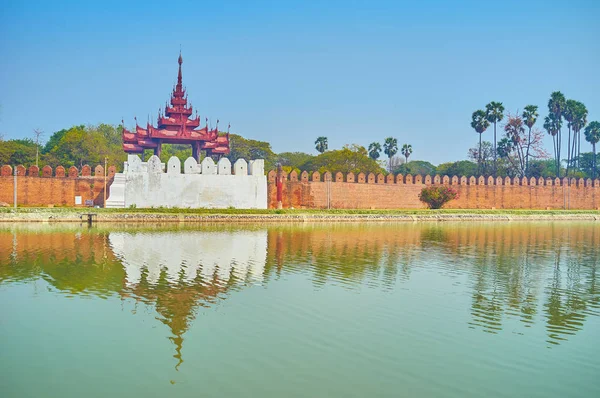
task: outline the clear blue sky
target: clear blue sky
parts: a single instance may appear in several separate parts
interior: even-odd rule
[[[477,143],[477,135],[469,126],[471,113],[491,100],[502,101],[508,111],[516,112],[528,104],[540,105],[541,120],[546,113],[549,94],[557,90],[588,105],[590,120],[600,120],[600,0],[545,1],[254,1],[4,1],[0,2],[0,132],[7,138],[31,137],[34,127],[45,130],[45,140],[56,130],[79,124],[120,123],[122,116],[130,127],[135,116],[144,123],[149,112],[155,119],[158,108],[166,102],[176,78],[179,47],[183,49],[183,78],[193,105],[206,117],[232,123],[232,133],[271,142],[275,151],[314,151],[315,137],[327,135],[330,149],[349,143],[367,145],[391,135],[414,146],[414,158],[436,163],[466,158],[467,149]],[[489,129],[484,138],[492,136]]]

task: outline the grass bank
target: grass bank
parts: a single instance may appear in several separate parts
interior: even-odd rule
[[[433,221],[505,220],[600,220],[600,211],[584,210],[525,210],[451,209],[431,210],[421,209],[399,210],[345,210],[335,209],[329,210],[307,209],[260,210],[256,209],[247,210],[233,209],[183,209],[161,208],[138,209],[29,208],[0,208],[0,222],[80,222],[82,213],[95,213],[97,222],[229,222],[326,221]]]

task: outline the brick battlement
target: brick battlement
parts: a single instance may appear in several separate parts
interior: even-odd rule
[[[598,209],[600,205],[600,179],[566,178],[519,178],[483,176],[453,176],[407,175],[351,173],[344,174],[340,172],[335,174],[304,171],[298,175],[295,170],[288,174],[283,171],[283,207],[306,208],[377,209],[424,208],[424,204],[419,199],[419,193],[423,187],[433,185],[446,185],[453,186],[459,191],[459,198],[448,203],[445,208],[472,209],[564,209]],[[272,170],[268,172],[269,194],[269,208],[276,208],[276,171]]]
[[[32,165],[27,169],[22,165],[17,165],[16,170],[17,176],[41,177],[46,178],[56,177],[57,178],[67,178],[92,177],[92,168],[88,165],[84,165],[80,171],[77,167],[73,166],[66,170],[63,166],[57,166],[54,171],[51,166],[47,165],[42,167],[41,172],[38,166]],[[5,177],[14,175],[13,167],[9,165],[3,165],[0,169],[0,176]],[[97,165],[93,170],[93,177],[104,177],[104,167],[101,165]],[[116,166],[109,166],[108,169],[107,176],[112,177],[116,172]]]
[[[93,169],[88,165],[84,165],[80,170],[75,167],[66,168],[59,166],[54,169],[47,165],[40,170],[37,166],[33,165],[26,169],[23,165],[16,166],[15,170],[9,165],[3,165],[0,169],[0,201],[12,205],[14,192],[14,171],[17,175],[17,205],[22,206],[84,206],[86,202],[92,201],[93,205],[103,205],[104,193],[104,167],[100,164]],[[107,191],[116,172],[116,166],[109,166],[107,174]],[[76,204],[76,197],[81,197],[81,205]]]
[[[491,186],[495,185],[500,186],[562,186],[566,185],[582,187],[600,187],[600,179],[568,178],[541,178],[498,177],[452,176],[454,177],[436,175],[432,176],[428,175],[414,175],[409,174],[405,175],[399,174],[395,175],[391,174],[387,175],[370,173],[366,175],[362,173],[355,174],[350,172],[346,174],[339,172],[334,175],[328,171],[322,174],[317,171],[310,173],[304,170],[299,176],[295,170],[290,173],[282,172],[283,180],[293,182],[325,182],[329,181],[334,182],[360,183],[375,184],[392,184],[409,185],[413,184],[436,185],[482,185]],[[277,172],[275,169],[268,172],[268,183],[275,183]]]

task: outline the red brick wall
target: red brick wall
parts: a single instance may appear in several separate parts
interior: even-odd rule
[[[560,209],[564,208],[577,209],[600,209],[600,180],[571,179],[570,184],[565,180],[534,180],[479,178],[450,178],[422,176],[399,175],[394,178],[382,178],[371,175],[366,177],[350,175],[343,179],[357,182],[339,182],[339,177],[327,182],[319,175],[312,175],[310,180],[300,178],[294,173],[289,176],[284,175],[283,192],[283,207],[306,208],[371,209],[404,209],[425,208],[418,196],[422,188],[431,185],[447,184],[458,190],[459,198],[448,203],[444,208],[465,209]],[[268,176],[268,188],[269,208],[277,208],[275,177],[277,172],[271,171]]]
[[[86,200],[93,200],[94,205],[103,205],[104,193],[104,169],[101,165],[96,168],[96,176],[82,176],[78,173],[71,173],[71,177],[63,176],[63,170],[58,166],[56,175],[47,167],[42,168],[43,172],[33,166],[27,170],[27,175],[18,175],[17,180],[17,205],[22,206],[45,206],[49,205],[60,206],[75,206],[75,196],[82,196],[82,207]],[[14,191],[14,180],[13,171],[10,166],[2,166],[0,177],[0,201],[13,205]],[[114,173],[114,169],[109,168],[109,175],[107,179],[107,198],[109,195],[109,189]]]

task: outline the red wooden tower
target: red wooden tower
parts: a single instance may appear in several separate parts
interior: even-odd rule
[[[206,151],[207,156],[229,154],[229,132],[225,135],[218,135],[218,119],[215,129],[208,129],[208,118],[204,127],[200,128],[200,118],[196,112],[194,119],[190,118],[193,112],[192,104],[188,104],[186,91],[182,85],[182,73],[181,66],[183,61],[180,53],[178,61],[179,69],[177,83],[173,90],[169,104],[165,104],[164,112],[160,108],[156,128],[149,121],[145,129],[139,126],[136,119],[136,126],[135,133],[123,128],[123,148],[126,153],[142,154],[145,149],[153,149],[155,155],[160,156],[163,143],[176,144],[191,144],[193,156],[198,162],[201,150]]]

